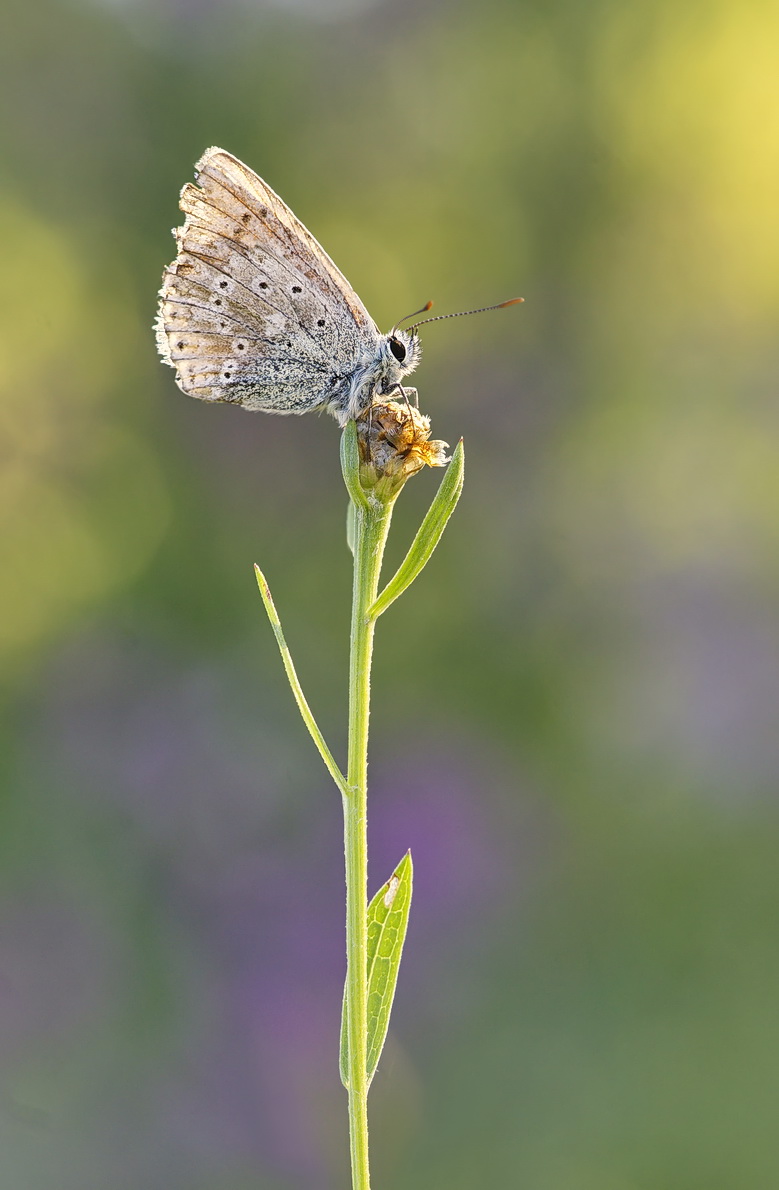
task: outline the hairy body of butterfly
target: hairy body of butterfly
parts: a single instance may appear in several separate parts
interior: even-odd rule
[[[368,407],[375,397],[391,395],[419,362],[422,349],[414,330],[382,334],[341,272],[290,209],[250,168],[220,148],[209,148],[195,166],[198,185],[188,184],[181,191],[180,206],[186,217],[183,226],[174,232],[179,250],[175,261],[165,270],[156,325],[157,346],[164,361],[176,369],[176,381],[183,392],[198,399],[236,404],[248,409],[283,414],[299,414],[325,408],[343,425]]]

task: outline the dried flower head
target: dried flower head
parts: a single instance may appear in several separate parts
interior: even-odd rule
[[[430,419],[410,402],[416,398],[416,389],[406,389],[410,401],[385,399],[375,401],[361,415],[357,421],[358,440],[360,455],[360,482],[364,489],[374,491],[378,498],[385,501],[394,497],[406,481],[425,466],[435,467],[444,466],[450,461],[446,442],[430,439]]]

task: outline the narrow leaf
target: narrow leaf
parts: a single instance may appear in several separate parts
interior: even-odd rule
[[[357,531],[356,520],[356,508],[351,498],[347,506],[346,531],[347,545],[353,556],[355,552],[356,536]]]
[[[462,492],[464,477],[464,447],[461,439],[431,505],[404,560],[397,571],[368,611],[368,617],[375,620],[414,580],[425,566],[439,541]]]
[[[345,484],[351,500],[356,507],[368,507],[367,497],[360,484],[359,476],[360,460],[356,423],[353,419],[348,421],[343,431],[340,444],[341,467]]]
[[[386,1037],[408,920],[411,899],[413,871],[411,856],[409,851],[403,858],[388,881],[381,887],[368,906],[367,943],[368,990],[367,1003],[367,1075],[369,1084],[375,1072]],[[348,1046],[346,990],[343,1001],[340,1060],[341,1081],[348,1090]]]
[[[302,718],[326,766],[343,796],[348,796],[349,788],[345,777],[337,765],[316,721],[303,692],[271,593],[267,582],[259,567],[255,564],[255,573],[262,600],[278,645],[287,677]]]

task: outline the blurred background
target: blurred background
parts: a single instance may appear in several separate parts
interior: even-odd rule
[[[173,257],[178,191],[207,145],[225,146],[264,176],[327,247],[383,329],[432,297],[440,313],[525,295],[525,306],[425,328],[425,362],[414,378],[437,438],[467,440],[466,493],[431,566],[378,626],[371,761],[371,887],[381,885],[408,846],[416,859],[415,899],[390,1038],[370,1099],[376,1189],[744,1190],[777,1184],[779,989],[776,771],[779,764],[779,340],[779,8],[765,0],[544,2],[391,0],[6,0],[0,49],[2,319],[0,647],[4,706],[0,854],[0,1184],[14,1190],[341,1190],[349,1183],[345,1100],[336,1069],[344,949],[340,801],[298,718],[251,572],[256,560],[268,575],[307,694],[337,755],[343,755],[350,574],[336,424],[329,417],[274,418],[187,400],[155,355],[151,326],[162,268]],[[397,508],[388,562],[400,559],[440,477],[429,472],[411,482]]]

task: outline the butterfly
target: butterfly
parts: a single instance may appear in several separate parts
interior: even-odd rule
[[[382,333],[345,277],[309,231],[279,197],[252,169],[221,148],[208,148],[195,166],[196,185],[188,182],[181,191],[180,206],[185,215],[184,225],[174,231],[179,253],[164,273],[155,330],[161,359],[176,369],[176,382],[184,393],[204,401],[233,403],[247,409],[282,414],[300,414],[321,408],[331,412],[342,426],[368,408],[375,398],[405,392],[401,380],[418,366],[422,349],[414,326]]]

